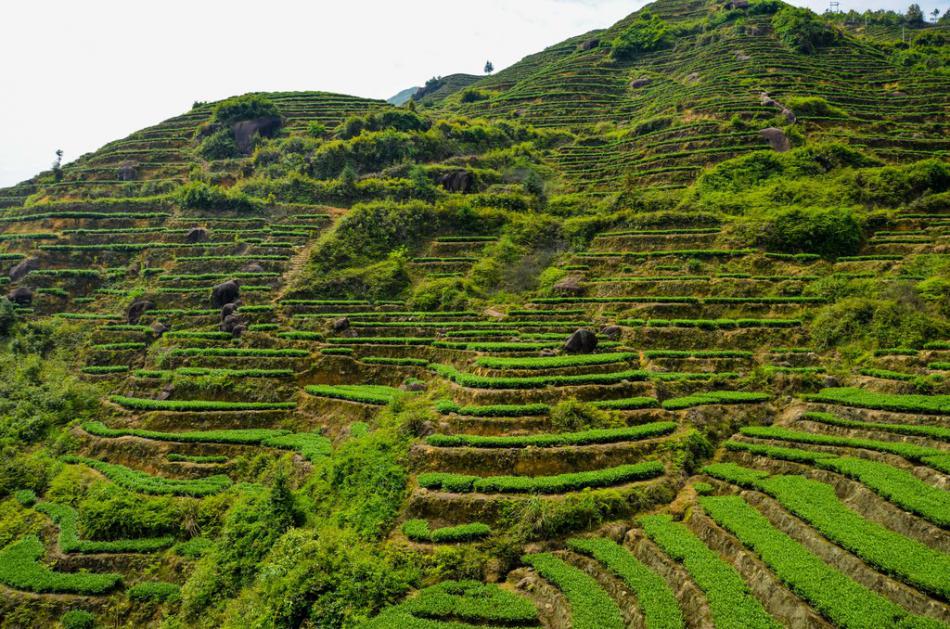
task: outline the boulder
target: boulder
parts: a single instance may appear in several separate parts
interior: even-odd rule
[[[241,153],[245,155],[249,155],[254,145],[254,136],[269,137],[274,137],[279,130],[282,122],[280,117],[276,116],[266,116],[249,120],[245,120],[237,122],[232,125],[232,130],[236,146]]]
[[[332,330],[335,332],[341,332],[350,329],[350,321],[346,316],[341,318],[337,319],[332,322]]]
[[[744,52],[740,50],[735,52],[735,59],[738,61],[743,62],[751,60],[751,56]]]
[[[413,381],[404,385],[404,390],[411,392],[418,392],[425,391],[426,388],[424,383],[419,381]]]
[[[18,287],[7,294],[7,299],[17,305],[22,306],[30,306],[32,302],[33,292],[29,287]]]
[[[641,77],[636,79],[631,82],[630,87],[636,89],[644,87],[652,83],[652,79],[648,77]]]
[[[31,257],[23,260],[11,268],[8,274],[12,282],[15,282],[20,280],[32,271],[40,268],[40,261],[36,258]]]
[[[586,40],[579,44],[578,49],[581,51],[588,51],[596,48],[600,45],[600,41],[597,37],[592,39]]]
[[[438,183],[445,189],[450,192],[457,193],[470,193],[475,191],[476,184],[474,175],[466,169],[457,170],[441,175],[438,179]]]
[[[215,286],[212,290],[211,303],[213,308],[220,308],[227,304],[237,302],[240,297],[240,287],[237,281],[233,280],[228,281]]]
[[[136,179],[137,175],[138,163],[133,161],[123,161],[118,167],[116,173],[117,179],[121,181],[132,181]]]
[[[220,318],[222,321],[228,316],[236,312],[240,306],[240,302],[233,302],[224,305],[221,310]]]
[[[170,326],[158,321],[154,321],[150,326],[153,334],[157,337],[161,337],[165,333],[170,330]]]
[[[691,84],[695,84],[699,82],[701,78],[699,72],[695,72],[688,74],[685,78],[686,83]]]
[[[551,287],[553,292],[560,295],[577,296],[583,295],[586,290],[582,284],[583,276],[571,275],[563,278]]]
[[[187,243],[193,243],[204,242],[209,239],[208,231],[204,228],[197,227],[189,230],[186,235],[185,239]]]
[[[730,0],[725,3],[724,7],[726,10],[741,9],[746,9],[750,6],[748,0]]]
[[[243,316],[235,312],[224,317],[219,327],[220,331],[232,334],[233,337],[240,337],[247,329],[247,321]]]
[[[138,324],[143,314],[147,311],[155,308],[155,304],[149,300],[137,299],[127,308],[127,322],[132,325]]]
[[[539,351],[539,356],[544,357],[551,357],[556,356],[560,353],[555,349],[551,348],[547,348]]]
[[[616,325],[605,325],[601,330],[601,334],[612,340],[617,341],[622,335],[622,328]]]
[[[264,267],[258,262],[254,261],[247,264],[241,267],[240,271],[247,273],[261,273],[265,272]]]
[[[782,130],[774,127],[770,127],[761,130],[760,135],[769,142],[771,148],[777,152],[786,152],[792,147],[789,140]]]
[[[588,354],[593,352],[597,348],[598,342],[596,335],[591,331],[586,329],[578,329],[569,337],[564,346],[564,350],[569,353],[576,354]]]

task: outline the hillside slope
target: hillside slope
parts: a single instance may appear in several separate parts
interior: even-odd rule
[[[257,93],[205,104],[0,193],[0,545],[0,626],[476,628],[480,627],[950,627],[950,164],[947,159],[948,92],[940,27],[922,27],[909,47],[767,0],[739,6],[660,0],[610,28],[571,38],[490,77],[459,76],[405,106],[321,92]]]

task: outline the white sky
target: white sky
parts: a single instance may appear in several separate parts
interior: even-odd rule
[[[459,72],[480,73],[487,58],[499,70],[542,48],[591,29],[606,27],[645,4],[644,0],[271,0],[264,2],[229,0],[1,0],[0,15],[0,186],[11,185],[50,167],[56,148],[64,149],[66,162],[141,128],[189,110],[194,100],[213,100],[251,91],[318,90],[385,99],[434,75]],[[841,0],[841,8],[903,8],[906,3],[898,0]],[[950,0],[923,0],[922,9],[946,11]],[[828,0],[797,0],[793,3],[822,11]]]

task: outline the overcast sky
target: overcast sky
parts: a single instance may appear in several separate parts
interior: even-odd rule
[[[214,100],[250,91],[320,90],[385,99],[432,76],[459,72],[480,73],[487,58],[499,70],[540,49],[577,34],[610,25],[646,3],[640,0],[270,0],[261,3],[244,0],[1,0],[0,5],[0,82],[0,186],[11,185],[49,167],[57,148],[64,149],[66,162],[134,131],[188,110],[195,100]],[[894,0],[840,0],[842,8],[903,8],[905,3]],[[924,0],[923,10],[947,9],[950,0]],[[828,0],[793,0],[821,12]]]

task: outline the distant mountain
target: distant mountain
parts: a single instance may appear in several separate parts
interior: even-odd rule
[[[401,91],[395,95],[387,99],[388,103],[396,106],[400,106],[410,100],[415,93],[421,88],[417,86],[414,86]]]

